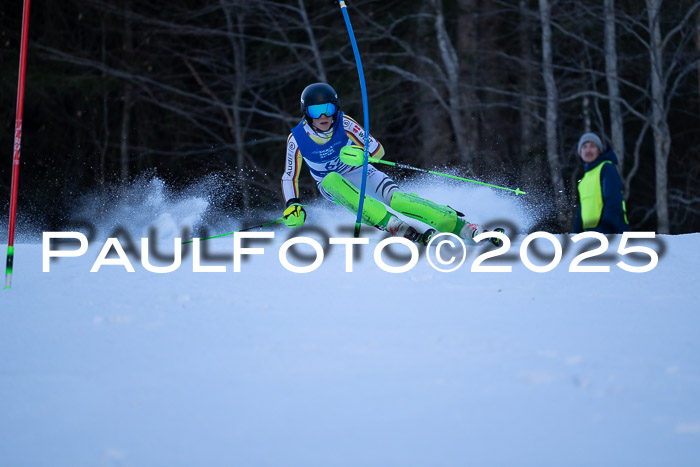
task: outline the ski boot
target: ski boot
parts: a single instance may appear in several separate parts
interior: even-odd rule
[[[500,239],[495,237],[488,238],[491,243],[497,247],[499,247],[503,245],[503,243]],[[496,228],[493,230],[494,232],[505,233],[505,229],[498,227],[500,228]]]
[[[474,237],[478,236],[480,234],[485,232],[489,232],[489,230],[483,228],[480,224],[467,223],[467,221],[460,217],[459,221],[464,223],[463,227],[460,230],[459,236],[463,239],[468,239],[474,241]],[[501,240],[495,237],[491,237],[487,240],[498,248],[504,243]],[[503,233],[506,231],[502,228],[497,228],[493,231]],[[485,238],[479,242],[473,242],[478,244],[482,244],[486,242]]]
[[[380,229],[388,232],[394,236],[401,236],[421,245],[427,245],[431,238],[436,233],[436,229],[429,229],[421,234],[416,229],[392,214],[390,214],[390,217],[387,222],[385,227],[380,227]]]
[[[434,235],[438,233],[436,229],[430,228],[429,228],[421,234],[419,238],[416,242],[423,245],[427,246],[430,242]]]

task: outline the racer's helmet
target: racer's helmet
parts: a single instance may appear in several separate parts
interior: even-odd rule
[[[303,114],[307,121],[311,124],[313,118],[318,118],[324,114],[331,117],[335,120],[339,107],[339,103],[337,93],[328,83],[319,82],[308,85],[303,91],[301,95],[301,109]]]

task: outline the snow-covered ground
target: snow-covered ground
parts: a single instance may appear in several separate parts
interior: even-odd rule
[[[617,253],[621,236],[611,236],[606,254],[581,265],[611,266],[608,273],[572,273],[568,269],[575,255],[598,244],[593,241],[574,244],[568,235],[555,236],[565,249],[560,265],[548,272],[536,273],[524,266],[519,249],[536,216],[514,200],[478,187],[466,193],[464,206],[450,201],[451,189],[435,185],[415,188],[416,192],[466,211],[477,221],[509,218],[521,233],[509,231],[512,243],[508,256],[484,261],[483,265],[510,265],[513,272],[482,273],[469,271],[478,254],[494,249],[490,246],[471,247],[464,265],[453,273],[440,273],[431,267],[422,248],[419,263],[408,272],[393,275],[377,267],[372,253],[384,235],[362,228],[371,243],[360,247],[353,272],[345,272],[345,247],[328,247],[321,267],[307,274],[292,273],[281,266],[277,252],[290,233],[283,225],[267,229],[276,238],[249,244],[266,252],[243,260],[240,273],[233,272],[233,237],[206,241],[208,265],[227,266],[222,273],[193,272],[191,247],[174,273],[158,274],[145,270],[136,256],[129,256],[135,273],[110,264],[90,273],[106,237],[96,237],[83,257],[52,260],[49,272],[42,272],[42,244],[36,240],[16,246],[13,288],[0,294],[0,466],[32,466],[678,466],[700,466],[700,288],[698,282],[700,235],[660,236],[654,241],[637,241],[658,253],[659,263],[650,273],[630,273],[615,266],[620,260],[639,266],[650,261],[643,253],[634,260]],[[193,224],[206,207],[206,197],[171,200],[167,196],[146,206],[113,205],[110,226],[93,213],[100,233],[111,231],[120,219],[137,241],[146,233],[140,217],[154,219],[162,251],[182,224]],[[340,208],[318,202],[308,207],[310,229],[301,234],[321,240],[328,236],[348,238],[353,219]],[[527,250],[534,264],[548,264],[554,250],[546,240],[538,240]],[[312,261],[288,256],[298,266]],[[391,249],[404,257],[408,249]]]

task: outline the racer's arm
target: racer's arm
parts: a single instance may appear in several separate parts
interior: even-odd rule
[[[344,115],[343,126],[350,140],[350,144],[358,145],[364,148],[365,138],[365,133],[363,128],[351,117]],[[369,155],[378,159],[380,159],[385,155],[385,151],[381,143],[370,134],[369,143]]]
[[[285,199],[285,209],[283,214],[284,222],[287,226],[293,228],[303,226],[306,217],[306,213],[303,207],[300,203],[298,185],[298,180],[303,158],[293,135],[291,133],[287,141],[287,146],[285,164],[285,168],[281,182],[283,195]]]
[[[300,171],[303,161],[301,153],[293,135],[290,134],[287,141],[287,145],[285,163],[285,168],[281,180],[282,193],[285,201],[285,207],[295,202],[299,202],[299,197],[298,182]]]

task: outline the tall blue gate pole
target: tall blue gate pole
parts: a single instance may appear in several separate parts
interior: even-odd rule
[[[351,42],[356,62],[361,89],[363,105],[364,121],[363,125],[365,133],[364,146],[364,157],[363,164],[362,181],[360,189],[360,196],[354,234],[355,237],[359,237],[362,220],[362,215],[364,200],[366,189],[366,183],[368,168],[369,142],[369,113],[367,96],[363,69],[359,52],[354,34],[347,10],[346,2],[341,0],[339,3],[345,22]]]

